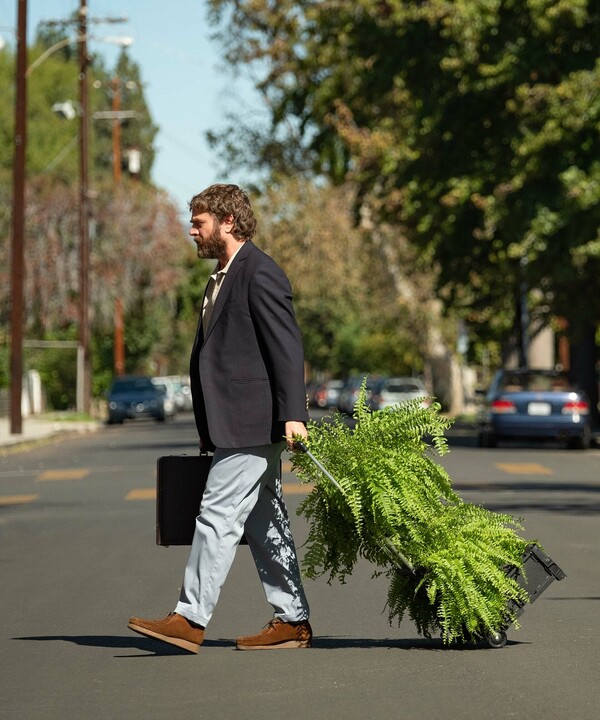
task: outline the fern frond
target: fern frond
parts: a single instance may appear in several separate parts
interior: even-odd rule
[[[440,628],[445,642],[478,638],[515,620],[509,609],[512,600],[521,604],[527,600],[525,591],[504,572],[507,566],[521,567],[523,554],[528,543],[516,533],[524,528],[512,517],[464,502],[452,488],[450,476],[432,457],[447,452],[445,433],[452,421],[441,416],[439,403],[424,407],[419,399],[372,413],[366,402],[366,386],[364,382],[354,412],[357,424],[351,431],[338,413],[325,424],[309,423],[309,448],[336,479],[342,491],[333,486],[305,454],[295,453],[292,465],[301,481],[315,484],[297,511],[310,523],[302,569],[309,578],[324,575],[343,582],[361,556],[385,572],[390,582],[387,603],[390,623],[400,622],[407,613],[419,631],[426,636]],[[402,553],[417,569],[417,579],[399,569],[385,548],[389,545]]]

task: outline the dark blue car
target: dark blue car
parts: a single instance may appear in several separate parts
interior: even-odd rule
[[[149,377],[141,376],[124,376],[115,378],[108,394],[108,416],[107,420],[108,424],[122,423],[127,419],[149,418],[161,422],[165,421],[166,414],[165,409],[165,394],[158,386],[154,385]]]
[[[495,447],[499,440],[506,438],[541,439],[564,441],[569,448],[584,449],[590,446],[590,406],[586,395],[573,384],[566,373],[552,370],[525,369],[499,370],[489,388],[479,421],[479,444],[483,447]]]

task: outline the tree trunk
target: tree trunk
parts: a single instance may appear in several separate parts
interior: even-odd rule
[[[427,315],[430,321],[426,331],[426,338],[424,351],[425,371],[426,384],[440,403],[445,411],[452,415],[457,415],[464,411],[464,396],[462,375],[458,361],[444,341],[440,330],[441,318],[441,303],[434,301],[429,304],[431,311]]]
[[[598,406],[599,397],[598,359],[599,353],[595,341],[596,325],[592,320],[579,319],[572,321],[569,325],[570,353],[570,368],[572,377],[585,392],[590,402],[590,408],[592,427],[600,427],[600,414]]]
[[[368,211],[363,205],[361,216],[361,227],[368,232],[374,246],[381,255],[385,265],[392,279],[397,298],[417,318],[417,324],[421,327],[418,340],[419,348],[423,356],[425,381],[427,387],[441,404],[444,410],[453,415],[460,414],[464,408],[463,378],[458,360],[443,338],[442,330],[443,318],[443,306],[441,301],[435,298],[433,287],[428,296],[424,292],[422,275],[418,283],[404,268],[408,262],[402,260],[402,239],[396,231],[383,231],[370,222]]]

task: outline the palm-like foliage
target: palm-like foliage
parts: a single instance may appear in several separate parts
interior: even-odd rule
[[[356,428],[351,431],[338,414],[328,423],[309,423],[309,448],[340,484],[338,490],[305,454],[295,453],[293,463],[300,479],[315,485],[298,510],[310,523],[303,568],[309,578],[326,574],[343,582],[361,556],[367,559],[389,578],[388,605],[390,623],[400,623],[406,612],[415,623],[419,632],[427,636],[437,628],[446,642],[482,637],[517,620],[509,609],[509,602],[527,602],[526,592],[505,573],[506,566],[522,567],[522,555],[528,543],[515,533],[523,528],[512,517],[464,502],[452,489],[450,477],[433,458],[448,451],[444,434],[451,422],[439,414],[439,405],[435,403],[424,409],[419,399],[377,412],[368,411],[364,389],[355,408]],[[414,575],[400,568],[394,553],[400,552],[416,567]]]

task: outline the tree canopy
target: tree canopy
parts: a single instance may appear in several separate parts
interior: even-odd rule
[[[566,317],[573,333],[583,324],[593,329],[600,317],[600,295],[590,298],[583,288],[597,287],[600,268],[600,148],[598,125],[600,112],[599,9],[587,0],[454,0],[427,0],[417,3],[394,0],[281,0],[210,0],[215,24],[226,29],[233,24],[240,32],[222,35],[229,61],[239,67],[252,66],[270,112],[262,125],[240,131],[250,155],[278,173],[306,171],[335,183],[353,181],[358,186],[357,211],[367,211],[374,225],[390,224],[418,250],[418,261],[435,269],[439,298],[467,320],[471,336],[506,344],[519,322],[517,298],[528,287],[531,312],[542,323],[554,316]],[[235,147],[231,127],[214,140],[226,149]]]
[[[154,140],[158,129],[151,117],[144,95],[144,83],[139,66],[123,51],[112,69],[97,55],[89,68],[91,126],[90,141],[90,317],[94,394],[101,394],[112,376],[115,306],[118,297],[125,313],[126,372],[154,372],[160,360],[161,368],[173,372],[187,372],[187,357],[197,321],[189,311],[189,300],[195,293],[186,286],[194,280],[201,288],[207,270],[203,262],[187,277],[194,252],[179,218],[179,210],[168,195],[152,183],[151,172],[155,153]],[[39,30],[35,43],[28,50],[30,73],[28,78],[26,183],[24,325],[25,339],[76,339],[79,314],[78,123],[58,118],[51,107],[70,99],[76,109],[78,67],[73,45],[65,44],[38,64],[34,62],[66,36],[61,30]],[[8,334],[11,284],[9,277],[13,143],[14,52],[8,46],[0,51],[0,82],[6,89],[7,101],[0,106],[0,199],[0,237],[5,239],[0,248],[0,385],[8,384]],[[25,349],[25,368],[39,368],[54,407],[68,407],[75,402],[75,359],[63,351]],[[96,115],[116,107],[136,113],[119,125],[123,172],[120,182],[113,171],[113,119]],[[135,149],[141,153],[140,173],[128,173],[126,150]]]

